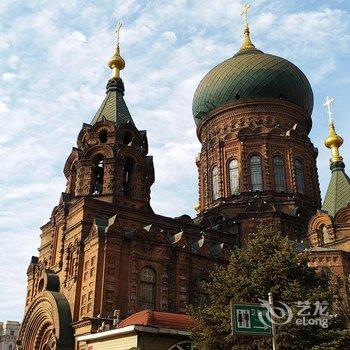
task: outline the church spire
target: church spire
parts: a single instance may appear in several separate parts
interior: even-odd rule
[[[117,39],[117,43],[115,52],[108,62],[108,66],[112,69],[112,75],[111,79],[116,79],[120,78],[120,71],[124,69],[125,67],[125,62],[123,58],[121,57],[120,52],[120,32],[122,25],[120,21],[117,25],[116,29]]]
[[[327,113],[329,118],[329,134],[324,143],[327,148],[331,149],[331,153],[332,155],[330,160],[331,164],[333,164],[344,161],[340,154],[339,149],[343,143],[343,139],[336,133],[333,119],[333,115],[332,110],[331,108],[335,98],[331,98],[327,96],[325,103],[322,105],[327,109]]]
[[[328,97],[323,105],[326,108],[329,119],[329,134],[325,141],[325,146],[331,149],[330,169],[332,173],[331,178],[323,204],[322,209],[330,215],[334,217],[336,213],[348,204],[350,196],[350,180],[345,171],[345,165],[339,151],[339,149],[343,143],[343,139],[336,133],[333,119],[333,115],[331,107],[335,99]]]
[[[117,43],[115,52],[108,62],[108,66],[112,69],[112,77],[108,81],[106,89],[106,96],[102,104],[95,115],[91,123],[93,125],[104,119],[111,121],[119,125],[126,123],[134,124],[134,123],[123,96],[125,91],[124,84],[120,76],[120,72],[125,66],[125,62],[120,53],[120,31],[122,24],[119,22],[116,28],[117,39]]]
[[[250,10],[251,6],[250,4],[245,4],[244,3],[243,8],[241,15],[242,16],[244,20],[244,24],[243,31],[244,37],[242,45],[240,49],[240,51],[250,49],[255,49],[255,47],[250,38],[250,32],[248,18],[248,11]]]

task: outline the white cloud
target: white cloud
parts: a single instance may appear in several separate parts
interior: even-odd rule
[[[175,44],[177,39],[176,34],[175,32],[171,31],[165,31],[167,32],[163,32],[162,37],[167,41],[172,44]]]
[[[17,55],[13,55],[11,56],[10,56],[8,60],[8,64],[11,69],[16,69],[19,62],[19,57]]]
[[[16,74],[11,72],[6,72],[1,75],[1,76],[3,80],[9,82],[14,80],[16,76]]]
[[[3,51],[9,49],[10,47],[9,43],[0,37],[0,51]]]
[[[9,110],[6,104],[5,103],[0,101],[0,113],[5,113],[9,111]]]

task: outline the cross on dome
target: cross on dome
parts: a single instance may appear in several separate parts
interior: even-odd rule
[[[333,115],[332,110],[331,108],[333,104],[335,99],[328,96],[327,96],[326,100],[323,105],[323,108],[324,106],[327,110],[327,113],[329,117],[329,122],[332,123],[333,123]]]
[[[245,23],[244,26],[246,29],[249,25],[248,20],[248,13],[251,7],[251,5],[249,4],[244,4],[243,7],[241,15],[243,18]]]
[[[324,103],[323,102],[323,107],[326,108],[328,116],[329,116],[329,134],[325,141],[325,145],[326,147],[331,149],[332,155],[331,160],[330,160],[332,164],[335,163],[340,162],[344,159],[340,156],[339,149],[343,143],[343,139],[336,133],[334,124],[333,119],[333,115],[332,110],[331,108],[333,104],[335,99],[328,96],[327,97]]]
[[[116,31],[117,37],[117,47],[119,47],[120,41],[120,31],[122,26],[122,22],[118,22],[116,28],[115,33]]]
[[[120,78],[120,71],[125,68],[125,62],[123,58],[121,57],[120,52],[120,31],[123,23],[119,22],[118,23],[116,27],[115,32],[117,36],[117,43],[115,52],[108,62],[108,66],[112,69],[112,79]]]
[[[248,19],[248,13],[251,7],[251,5],[249,4],[244,4],[243,7],[241,14],[244,20],[244,24],[243,28],[244,38],[243,43],[241,47],[241,51],[252,49],[255,49],[255,47],[250,38],[250,33]]]

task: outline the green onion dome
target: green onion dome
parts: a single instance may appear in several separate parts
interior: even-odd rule
[[[211,112],[218,108],[238,100],[257,99],[271,99],[284,100],[292,103],[300,107],[304,110],[311,116],[313,105],[313,91],[307,78],[301,70],[289,61],[280,57],[264,53],[256,48],[251,42],[249,36],[249,29],[246,27],[244,42],[239,52],[232,57],[221,63],[212,69],[202,80],[196,90],[193,100],[193,115],[197,126]]]

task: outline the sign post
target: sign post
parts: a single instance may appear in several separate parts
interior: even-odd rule
[[[268,294],[269,300],[269,310],[271,322],[272,328],[272,340],[273,350],[277,350],[276,333],[276,326],[274,320],[273,312],[274,308],[273,295],[271,292]]]
[[[272,336],[272,326],[269,317],[268,318],[269,310],[265,307],[264,307],[259,304],[250,304],[244,303],[236,304],[231,300],[231,314],[232,332],[235,334],[245,335],[266,336]]]

